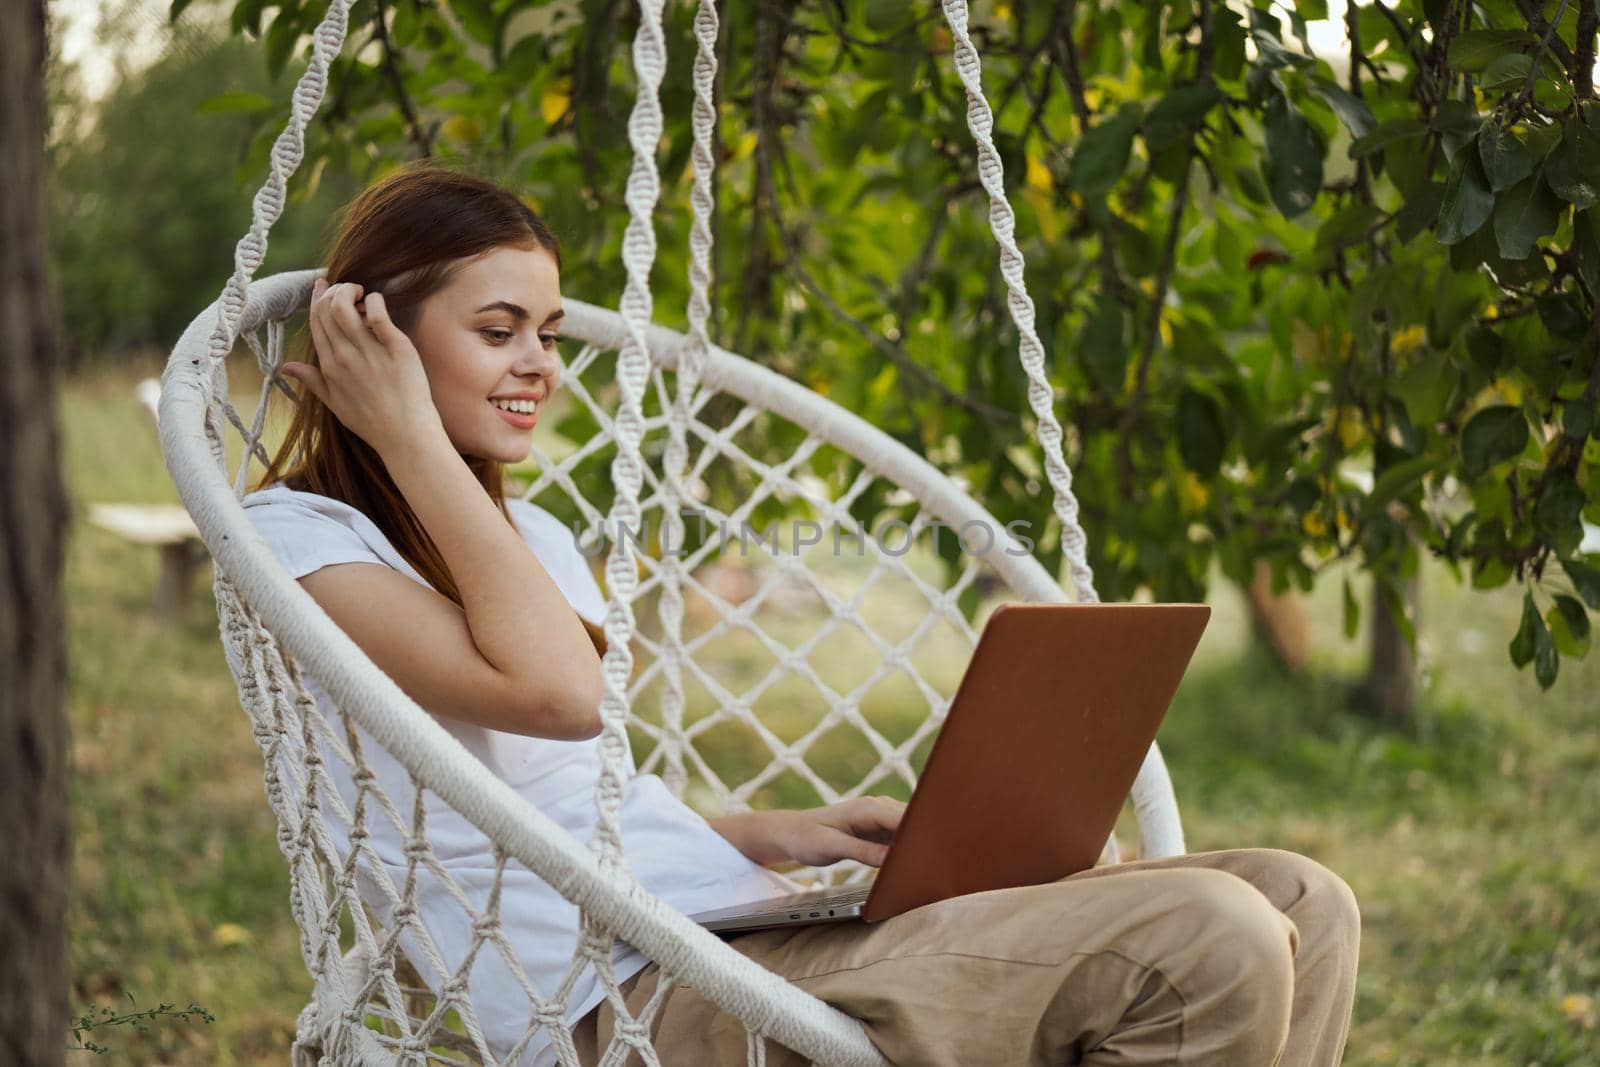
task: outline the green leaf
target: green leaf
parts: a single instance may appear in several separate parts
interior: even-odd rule
[[[1471,582],[1473,588],[1483,590],[1498,588],[1506,583],[1511,578],[1511,570],[1508,564],[1498,559],[1482,560],[1475,566]]]
[[[1494,231],[1500,254],[1509,260],[1521,260],[1533,252],[1540,238],[1554,233],[1564,207],[1550,192],[1539,175],[1534,175],[1512,188],[1499,198],[1494,208]]]
[[[1281,38],[1269,28],[1253,25],[1251,35],[1257,47],[1257,65],[1269,70],[1273,70],[1288,67],[1302,68],[1314,65],[1315,59],[1311,56],[1289,50],[1281,42]],[[1252,9],[1252,23],[1258,22],[1253,12],[1261,9]]]
[[[1145,120],[1144,137],[1154,154],[1173,144],[1201,123],[1204,117],[1222,98],[1221,92],[1214,84],[1184,86],[1174,89],[1155,106]]]
[[[1600,231],[1600,212],[1591,209],[1575,215],[1573,245],[1576,252],[1579,274],[1591,293],[1600,293]]]
[[[1578,600],[1563,594],[1556,594],[1552,609],[1547,613],[1546,622],[1557,650],[1563,655],[1576,659],[1584,657],[1589,650],[1591,623],[1585,608]]]
[[[1443,202],[1445,184],[1440,182],[1431,182],[1411,196],[1397,214],[1395,222],[1395,233],[1402,243],[1408,243],[1438,219]]]
[[[1574,589],[1588,607],[1593,610],[1600,611],[1600,570],[1576,559],[1562,560],[1560,565],[1573,585]]]
[[[1417,119],[1407,118],[1382,122],[1363,135],[1356,138],[1349,147],[1348,154],[1352,159],[1365,158],[1393,143],[1422,136],[1428,132],[1427,126]]]
[[[1267,104],[1264,122],[1266,149],[1264,172],[1275,205],[1286,218],[1296,217],[1311,206],[1322,187],[1324,150],[1320,135],[1286,97],[1280,94],[1272,97]]]
[[[1365,508],[1374,508],[1407,491],[1438,464],[1437,457],[1424,455],[1398,463],[1386,468],[1375,478],[1373,486],[1365,501]]]
[[[247,30],[252,37],[258,37],[260,33],[260,21],[266,0],[239,0],[233,7],[229,17],[231,32],[236,33]]]
[[[1454,99],[1447,99],[1438,106],[1431,120],[1430,127],[1437,132],[1458,134],[1469,136],[1476,132],[1483,121],[1473,106],[1465,101]]]
[[[1453,245],[1474,234],[1490,218],[1494,205],[1494,196],[1483,173],[1477,152],[1459,152],[1453,163],[1446,184],[1438,222],[1437,238],[1441,244]]]
[[[1529,433],[1526,419],[1520,409],[1509,405],[1498,405],[1485,408],[1473,416],[1464,427],[1461,437],[1461,451],[1464,471],[1471,480],[1480,477],[1489,467],[1518,455],[1527,444]]]
[[[1124,388],[1128,351],[1124,310],[1115,299],[1102,294],[1079,333],[1079,346],[1091,376],[1103,391],[1119,396]]]
[[[1071,168],[1071,179],[1074,190],[1085,199],[1102,196],[1116,183],[1126,168],[1134,137],[1140,123],[1140,112],[1136,106],[1125,106],[1118,114],[1092,127],[1081,137],[1074,153]]]
[[[1259,171],[1253,166],[1240,165],[1233,168],[1233,175],[1238,185],[1238,190],[1242,197],[1256,204],[1266,204],[1269,198],[1269,193]]]
[[[1291,507],[1297,517],[1304,515],[1316,506],[1322,495],[1315,480],[1309,477],[1304,476],[1294,479],[1285,492],[1285,500]]]
[[[1511,130],[1491,122],[1482,129],[1478,142],[1480,160],[1492,190],[1497,192],[1514,185],[1531,174],[1534,166],[1533,157],[1521,140]]]
[[[1546,179],[1557,196],[1573,204],[1580,210],[1589,208],[1600,200],[1600,138],[1584,123],[1572,117],[1566,122],[1561,143],[1552,153],[1545,166]]]
[[[1354,639],[1359,631],[1360,607],[1349,578],[1345,577],[1343,584],[1343,632],[1346,639]]]
[[[1549,689],[1557,679],[1560,663],[1559,655],[1548,628],[1541,621],[1536,633],[1535,660],[1535,675],[1541,689]]]
[[[169,9],[169,23],[175,23],[185,9],[191,4],[192,0],[172,0]]]
[[[293,11],[286,8],[279,11],[266,35],[266,64],[270,76],[275,79],[281,74],[300,38],[300,24]]]
[[[1518,631],[1511,642],[1509,648],[1510,657],[1515,666],[1520,669],[1526,666],[1533,658],[1536,650],[1538,634],[1543,633],[1545,628],[1535,605],[1532,590],[1527,590],[1524,595],[1523,610]]]
[[[1575,399],[1564,403],[1562,411],[1562,421],[1563,433],[1570,438],[1581,441],[1588,437],[1595,430],[1596,420],[1596,411],[1594,406],[1580,399]]]
[[[470,37],[483,44],[492,44],[495,36],[496,17],[490,0],[451,0],[450,10]]]
[[[1555,551],[1563,559],[1575,552],[1582,541],[1584,533],[1580,515],[1585,502],[1585,494],[1567,471],[1557,471],[1549,476],[1534,510],[1534,523],[1536,531]]]
[[[255,112],[271,109],[274,105],[274,100],[260,93],[241,91],[218,94],[207,99],[196,107],[196,112],[200,114],[222,114]]]
[[[1187,387],[1178,398],[1176,421],[1179,451],[1185,466],[1203,476],[1210,476],[1219,469],[1227,440],[1227,435],[1220,406],[1211,395]]]
[[[1225,7],[1213,7],[1214,71],[1218,77],[1230,81],[1237,79],[1243,70],[1246,33],[1239,13]]]
[[[1529,73],[1532,68],[1532,59],[1523,53],[1511,53],[1498,56],[1485,67],[1479,79],[1479,86],[1486,91],[1503,91],[1518,88],[1526,84]]]
[[[1490,327],[1474,324],[1465,335],[1465,342],[1468,354],[1476,368],[1486,377],[1494,377],[1501,372],[1505,348],[1502,337]]]
[[[1548,291],[1537,298],[1536,304],[1540,321],[1553,336],[1569,340],[1583,339],[1591,330],[1592,320],[1586,309],[1580,294],[1573,292]]]
[[[1561,142],[1563,131],[1559,123],[1547,122],[1539,125],[1529,125],[1522,131],[1522,137],[1535,159],[1544,159]]]
[[[1359,139],[1373,132],[1377,124],[1369,107],[1361,100],[1331,81],[1323,78],[1311,78],[1309,87],[1328,104],[1348,130],[1353,138]]]
[[[1449,67],[1456,73],[1475,73],[1485,70],[1494,59],[1536,42],[1534,36],[1526,30],[1490,30],[1474,30],[1459,34],[1451,41],[1447,57]]]

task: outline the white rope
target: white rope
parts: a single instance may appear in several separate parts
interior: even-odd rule
[[[1029,378],[1029,401],[1036,418],[1036,432],[1044,453],[1047,475],[1054,493],[1053,507],[1062,527],[1062,541],[1078,603],[1099,603],[1087,557],[1087,538],[1079,519],[1079,506],[1072,489],[1072,473],[1063,455],[1063,432],[1053,410],[1053,393],[1044,370],[1044,350],[1034,327],[1034,307],[1026,289],[1024,258],[1014,239],[1015,217],[1005,192],[1003,164],[993,141],[993,116],[982,87],[980,59],[968,33],[968,7],[965,0],[943,0],[943,9],[952,32],[955,65],[968,95],[967,121],[979,153],[979,176],[990,200],[989,222],[1000,250],[1000,267],[1008,288],[1008,306],[1019,333],[1019,358]],[[1141,829],[1141,852],[1145,857],[1183,854],[1185,848],[1170,777],[1157,745],[1153,742],[1140,768],[1132,794]],[[1114,836],[1108,841],[1102,858],[1115,862],[1119,853]]]
[[[226,356],[235,343],[246,301],[247,288],[266,255],[269,231],[283,211],[288,181],[303,160],[305,129],[319,109],[325,93],[328,67],[340,51],[346,35],[348,14],[354,0],[334,0],[314,33],[311,59],[293,93],[289,120],[271,149],[268,178],[254,197],[251,228],[235,247],[235,270],[222,291],[217,323],[210,339],[209,356],[213,365]]]
[[[627,688],[633,667],[632,641],[637,626],[632,607],[639,579],[633,540],[642,530],[639,496],[642,480],[643,399],[651,371],[646,335],[654,308],[649,276],[656,250],[653,214],[660,192],[655,157],[663,132],[659,93],[666,62],[661,0],[639,0],[640,23],[631,48],[638,86],[627,129],[634,156],[624,196],[630,213],[623,240],[623,258],[627,277],[620,308],[629,333],[616,364],[621,403],[616,417],[617,449],[611,469],[615,493],[609,516],[611,545],[606,567],[608,598],[604,627],[608,646],[602,662],[604,689],[600,710],[603,727],[599,742],[602,766],[596,785],[597,824],[590,845],[604,874],[631,883],[618,815],[633,763],[626,730],[629,708]],[[612,970],[609,933],[585,908],[581,910],[583,933],[581,951],[594,961],[618,1021],[616,1031],[625,1044],[638,1050],[647,1067],[660,1067],[646,1030],[641,1035],[622,997]]]
[[[981,183],[990,197],[989,222],[1000,250],[1000,267],[1008,289],[1008,306],[1019,333],[1019,357],[1029,379],[1029,402],[1035,416],[1037,435],[1044,452],[1048,479],[1054,492],[1054,510],[1062,526],[1062,541],[1078,603],[1099,603],[1087,557],[1087,538],[1079,520],[1079,506],[1072,489],[1072,473],[1063,455],[1063,431],[1053,411],[1054,395],[1044,369],[1044,350],[1035,328],[1035,310],[1024,279],[1024,258],[1014,239],[1015,217],[1005,192],[1003,166],[993,140],[993,116],[982,87],[980,59],[968,33],[968,6],[965,0],[944,0],[943,8],[953,36],[955,65],[968,96],[967,120],[979,153],[978,169]]]
[[[664,730],[661,743],[651,756],[660,758],[663,781],[679,796],[685,787],[683,716],[684,710],[683,665],[687,658],[682,633],[684,604],[682,590],[687,569],[681,564],[686,532],[682,512],[692,498],[684,477],[688,463],[688,431],[692,404],[709,347],[711,220],[714,209],[712,142],[716,120],[714,89],[718,19],[715,0],[701,0],[693,26],[698,46],[693,72],[695,98],[692,111],[693,145],[691,155],[693,176],[689,274],[688,341],[678,365],[668,412],[668,441],[663,461],[662,498],[662,577],[658,608],[664,638],[656,656],[663,676],[661,711]]]

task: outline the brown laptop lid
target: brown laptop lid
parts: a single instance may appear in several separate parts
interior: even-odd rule
[[[1094,866],[1209,618],[1210,606],[1189,604],[1011,605],[1002,606],[990,617],[862,914],[871,922],[950,897],[997,888],[1045,883]]]

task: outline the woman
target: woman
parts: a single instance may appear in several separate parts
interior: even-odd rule
[[[394,173],[352,202],[312,300],[308,359],[281,368],[304,388],[284,445],[245,512],[307,591],[394,681],[527,800],[582,839],[593,835],[603,599],[571,538],[548,513],[503,495],[501,466],[527,456],[532,428],[559,382],[560,254],[554,235],[517,197],[489,183],[431,165]],[[1049,884],[956,897],[871,926],[859,921],[740,934],[730,945],[864,1021],[872,1038],[895,1064],[1336,1064],[1349,1026],[1360,924],[1353,896],[1337,875],[1294,853],[1253,848],[1098,868]],[[761,811],[705,821],[648,774],[631,780],[619,818],[629,862],[644,886],[686,912],[767,897],[795,886],[767,864],[880,863],[905,805],[871,796],[807,811]],[[567,1019],[585,1064],[609,1041],[615,1016],[596,981],[567,973],[577,934],[577,911],[529,872],[512,866],[500,898],[505,943],[478,953],[468,982],[480,1025],[508,1063],[555,1063],[548,1027],[526,1034],[530,1000],[516,969],[543,998],[570,979]],[[669,991],[655,1017],[654,1041],[666,1065],[744,1063],[744,1026],[681,985]],[[437,989],[471,951],[471,931],[456,921],[444,888],[419,869],[418,915],[403,923],[405,954]],[[403,838],[414,829],[409,776],[359,730],[333,730],[359,744],[394,806],[360,845],[393,890],[408,874]],[[425,798],[425,831],[435,854],[478,907],[485,905],[494,867],[489,842],[433,797]],[[628,945],[617,945],[612,967],[635,1014],[655,991],[660,970]],[[394,913],[382,878],[368,874],[362,892],[387,924]],[[346,809],[362,798],[340,761],[327,761]],[[772,1045],[768,1063],[803,1064],[802,1057]],[[330,725],[339,721],[320,689],[312,692]]]

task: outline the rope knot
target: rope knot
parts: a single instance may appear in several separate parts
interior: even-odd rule
[[[429,1039],[418,1036],[413,1036],[402,1041],[399,1045],[397,1050],[401,1055],[413,1057],[425,1057],[429,1047]]]
[[[641,1047],[648,1044],[650,1037],[648,1027],[641,1019],[630,1017],[624,1020],[617,1020],[613,1031],[628,1044],[637,1047]]]

